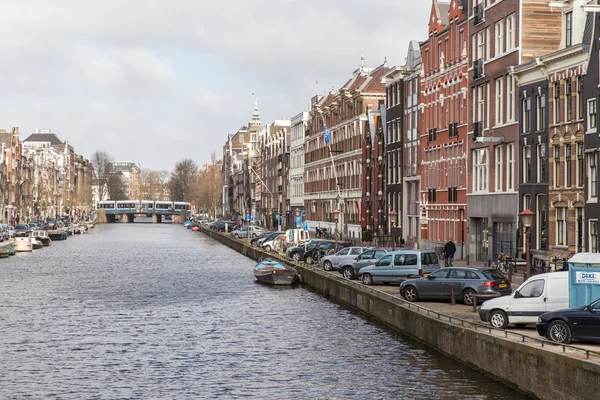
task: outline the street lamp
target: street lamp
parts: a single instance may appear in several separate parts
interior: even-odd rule
[[[526,269],[525,273],[524,280],[527,280],[530,276],[531,271],[530,248],[530,243],[531,227],[533,220],[534,214],[530,209],[526,209],[519,214],[522,224],[525,230],[525,242],[526,264]]]
[[[338,228],[338,223],[340,211],[341,210],[337,209],[333,211],[335,223],[335,246],[337,250],[338,244],[338,237],[339,233]]]
[[[392,251],[396,250],[395,249],[395,231],[394,233],[395,226],[397,219],[398,214],[395,210],[391,210],[389,213],[390,225],[391,223],[390,232],[392,240]]]

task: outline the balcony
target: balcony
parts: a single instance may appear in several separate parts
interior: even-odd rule
[[[482,58],[478,59],[473,62],[473,77],[474,79],[478,79],[484,76],[484,63]]]
[[[484,3],[481,3],[474,6],[473,11],[474,21],[474,25],[477,25],[484,21]]]

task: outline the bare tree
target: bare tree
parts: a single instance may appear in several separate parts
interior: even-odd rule
[[[115,172],[108,174],[106,186],[107,186],[107,190],[110,200],[123,200],[128,199],[127,189],[124,180],[124,175],[120,172]]]
[[[197,194],[197,205],[200,210],[214,217],[218,214],[218,208],[221,202],[222,184],[221,162],[216,160],[215,153],[211,153],[211,164],[204,165],[203,168],[198,177],[196,190]]]
[[[197,180],[198,166],[192,159],[185,159],[176,163],[175,169],[171,174],[171,178],[169,183],[170,195],[171,199],[175,201],[186,201],[193,200],[194,196],[194,191],[195,181]]]
[[[110,172],[110,166],[114,159],[107,152],[100,150],[96,150],[92,155],[90,160],[92,165],[93,173],[93,179],[97,186],[99,199],[102,200],[108,195],[108,183]]]
[[[140,185],[141,197],[144,199],[155,199],[155,192],[158,186],[158,172],[150,169],[142,169],[140,176]]]

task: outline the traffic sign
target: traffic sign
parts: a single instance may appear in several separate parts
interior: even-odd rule
[[[309,229],[308,222],[304,222],[303,225],[303,230],[306,232],[308,232]]]
[[[304,217],[306,216],[306,210],[302,210],[301,212],[301,216]]]
[[[301,222],[301,217],[297,216],[299,217],[296,217],[296,224],[297,228],[301,228],[300,227],[302,223]]]

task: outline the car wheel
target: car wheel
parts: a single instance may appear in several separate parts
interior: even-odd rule
[[[353,270],[351,267],[347,267],[343,269],[342,274],[345,278],[350,279],[355,279],[355,275]]]
[[[252,234],[252,238],[256,238],[258,236],[256,234]]]
[[[292,254],[292,259],[295,261],[300,261],[300,254],[296,252]]]
[[[233,236],[237,239],[239,239],[239,235],[237,234],[236,234]]]
[[[412,302],[418,301],[418,294],[416,288],[413,286],[408,286],[404,289],[404,293],[403,296],[407,301]]]
[[[329,261],[325,261],[324,264],[324,270],[327,271],[331,271],[333,270],[332,263]]]
[[[571,331],[568,325],[564,321],[560,320],[557,320],[550,323],[548,327],[547,334],[548,339],[552,340],[552,341],[560,343],[567,344],[571,342]]]
[[[267,245],[263,248],[268,252],[272,251],[272,249],[270,245]]]
[[[373,279],[371,275],[369,274],[364,274],[362,277],[362,283],[366,285],[372,285],[373,283]]]
[[[501,310],[494,310],[490,315],[489,320],[492,327],[500,329],[504,329],[506,328],[508,324],[508,320],[507,316],[505,312]]]
[[[471,289],[467,289],[463,291],[462,298],[464,304],[469,306],[473,305],[474,298],[471,296],[477,293],[473,290]]]
[[[313,258],[311,257],[313,256],[307,256],[305,260],[305,261],[308,265],[312,265],[314,262]]]

